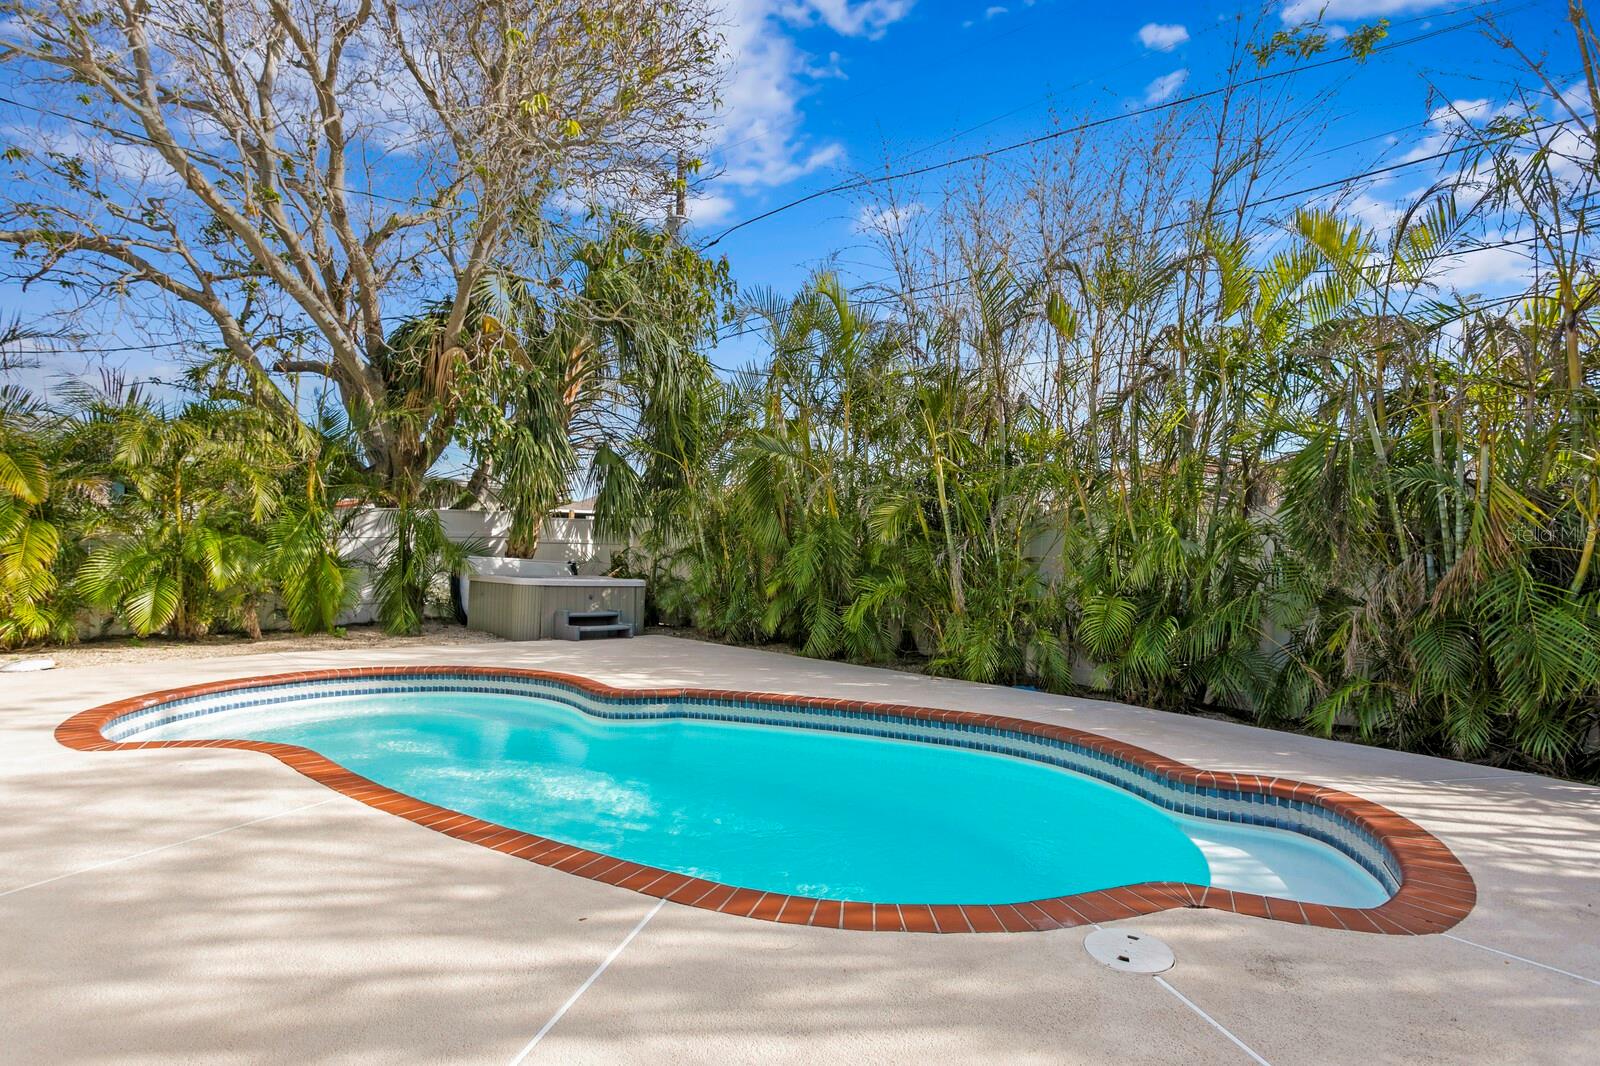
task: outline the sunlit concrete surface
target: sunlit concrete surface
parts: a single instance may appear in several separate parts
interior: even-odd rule
[[[1107,1063],[1571,1063],[1593,1061],[1600,1044],[1600,790],[1511,772],[1098,702],[928,678],[662,637],[626,641],[438,646],[307,652],[67,669],[0,680],[0,1063]],[[333,794],[265,755],[221,749],[78,753],[57,745],[51,730],[69,715],[108,700],[175,685],[301,669],[417,663],[547,667],[626,686],[691,685],[884,700],[1015,715],[1102,732],[1201,767],[1285,776],[1347,789],[1409,816],[1448,843],[1477,879],[1479,906],[1447,936],[1389,937],[1333,932],[1208,911],[1170,911],[1131,922],[1168,942],[1178,964],[1160,980],[1102,969],[1081,950],[1084,931],[974,936],[856,933],[774,925],[666,904],[459,842]]]

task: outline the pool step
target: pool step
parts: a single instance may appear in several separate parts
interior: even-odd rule
[[[624,638],[633,636],[633,626],[629,623],[621,621],[620,612],[613,610],[590,610],[586,611],[557,611],[555,617],[554,635],[557,639],[576,640],[618,638]]]

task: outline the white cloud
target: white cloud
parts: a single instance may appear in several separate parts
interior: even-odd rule
[[[1320,16],[1324,22],[1369,18],[1431,9],[1445,6],[1458,0],[1287,0],[1281,11],[1282,22],[1293,25],[1315,20]]]
[[[901,232],[911,220],[924,213],[926,208],[921,202],[914,202],[909,204],[885,206],[864,205],[857,214],[854,227],[859,232],[889,235]]]
[[[1446,125],[1462,121],[1471,122],[1490,117],[1493,112],[1493,106],[1488,98],[1454,100],[1448,103],[1434,108],[1430,113],[1428,121],[1430,125]]]
[[[1181,68],[1152,80],[1146,87],[1144,93],[1144,102],[1148,105],[1154,105],[1170,99],[1175,96],[1187,81],[1189,71],[1185,68]]]
[[[1580,80],[1561,92],[1559,104],[1561,108],[1568,108],[1581,114],[1586,113],[1590,110],[1591,100],[1589,89],[1586,83]],[[1563,112],[1560,117],[1567,117]]]
[[[1190,36],[1185,26],[1178,24],[1163,24],[1151,22],[1141,27],[1138,32],[1138,38],[1145,47],[1154,51],[1167,52],[1188,41]]]
[[[732,197],[712,192],[698,192],[690,196],[687,206],[690,219],[694,222],[702,225],[715,223],[725,220],[733,214],[735,203]]]
[[[1463,186],[1479,177],[1486,162],[1459,148],[1471,142],[1462,138],[1467,128],[1480,126],[1500,116],[1520,113],[1514,104],[1498,104],[1491,98],[1459,98],[1434,107],[1423,126],[1422,137],[1410,142],[1397,162],[1422,162],[1426,165],[1376,177],[1347,198],[1332,194],[1325,203],[1362,220],[1382,239],[1387,239],[1405,206],[1432,185],[1457,183]],[[1527,279],[1527,257],[1514,248],[1477,251],[1442,263],[1437,280],[1443,286],[1482,292],[1486,286],[1515,283]],[[1549,150],[1550,165],[1558,178],[1569,179],[1576,174],[1576,159],[1591,154],[1581,130],[1566,125],[1541,138]],[[1471,198],[1465,191],[1458,194],[1458,208],[1465,210]],[[1401,140],[1391,135],[1383,139],[1387,147],[1400,147]],[[1519,146],[1512,158],[1525,160],[1529,153]]]
[[[1487,98],[1453,100],[1434,108],[1426,121],[1428,133],[1402,157],[1402,161],[1409,162],[1433,156],[1449,148],[1466,127],[1484,122],[1505,112],[1505,108],[1498,108]]]
[[[564,187],[557,189],[552,193],[547,205],[554,210],[563,214],[576,217],[584,215],[589,209],[584,197],[569,189]]]
[[[1594,150],[1586,132],[1578,126],[1566,125],[1557,129],[1545,139],[1551,161],[1551,168],[1556,177],[1567,182],[1578,182],[1584,171],[1584,160],[1593,158]]]
[[[807,56],[800,69],[801,75],[806,78],[819,81],[831,79],[848,80],[848,76],[843,68],[840,53],[831,50],[825,60],[819,61]]]
[[[132,187],[173,188],[182,183],[165,160],[154,148],[89,134],[73,128],[49,129],[18,124],[0,127],[0,142],[16,145],[41,154],[51,154],[79,161],[89,173]]]
[[[1400,201],[1380,199],[1362,190],[1340,204],[1337,197],[1331,197],[1324,202],[1313,201],[1311,206],[1331,208],[1357,219],[1382,240],[1386,240],[1403,213],[1403,207]]]
[[[1497,247],[1492,246],[1509,238],[1501,237],[1488,237],[1485,247],[1442,259],[1429,279],[1444,288],[1482,294],[1504,290],[1515,291],[1524,288],[1532,281],[1534,264],[1526,244]]]
[[[819,80],[844,76],[837,53],[830,53],[824,64],[801,49],[794,39],[793,28],[823,26],[840,35],[876,39],[912,9],[912,0],[732,0],[726,8],[725,38],[731,67],[723,89],[714,162],[723,182],[747,188],[778,186],[843,160],[844,152],[839,142],[814,142],[804,134],[800,102]]]
[[[1494,295],[1526,287],[1531,282],[1533,263],[1523,233],[1507,230],[1479,234],[1477,246],[1464,247],[1457,254],[1440,256],[1427,269],[1425,290],[1430,291],[1458,291],[1465,294]],[[1359,221],[1369,230],[1377,245],[1370,258],[1375,262],[1388,261],[1387,246],[1393,238],[1394,228],[1422,190],[1416,189],[1393,195],[1363,190],[1352,194],[1331,194],[1308,201],[1307,207],[1328,210]],[[1464,210],[1467,204],[1458,199],[1458,208]]]
[[[661,222],[671,209],[671,193],[664,189],[633,194],[621,189],[600,190],[569,186],[557,189],[551,196],[547,206],[573,220],[581,218],[593,211],[600,214],[616,210],[627,216],[649,222]],[[707,189],[692,189],[686,205],[688,217],[693,223],[704,225],[723,221],[735,213],[737,202],[733,196]]]
[[[830,30],[842,36],[876,38],[911,9],[914,0],[728,0],[723,29],[728,66],[714,123],[707,183],[691,192],[687,213],[697,225],[715,224],[738,214],[741,196],[762,189],[778,187],[845,160],[842,143],[806,136],[801,101],[819,82],[847,77],[837,50],[814,56],[798,46],[794,30],[804,28],[813,38]],[[668,210],[666,192],[565,189],[553,196],[552,207],[571,214],[582,214],[588,204],[605,201],[642,217],[658,217]]]
[[[1003,6],[997,5],[987,7],[984,13],[984,19],[989,20],[1007,13],[1009,9]]]
[[[788,22],[801,26],[812,26],[819,22],[841,35],[879,39],[892,24],[904,18],[913,8],[915,0],[863,0],[858,4],[847,0],[779,0],[773,11]],[[767,8],[767,4],[745,5],[735,4],[730,6],[730,13],[740,7],[753,6]]]

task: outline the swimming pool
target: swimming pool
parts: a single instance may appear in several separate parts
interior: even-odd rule
[[[806,924],[844,924],[850,906],[891,907],[899,929],[961,918],[976,931],[980,911],[1009,928],[1023,915],[1029,928],[1121,916],[1094,909],[1218,906],[1302,922],[1389,931],[1377,917],[1355,922],[1350,914],[1409,916],[1405,866],[1449,851],[1402,818],[1385,829],[1382,810],[1342,809],[1310,786],[1210,775],[1090,734],[991,716],[745,693],[619,692],[579,679],[533,672],[453,669],[269,678],[125,701],[71,719],[57,734],[74,747],[226,744],[266,751],[366,802],[510,854],[690,903],[678,882],[749,902],[748,913],[787,920],[809,905]],[[1460,881],[1446,863],[1435,878],[1456,889]]]

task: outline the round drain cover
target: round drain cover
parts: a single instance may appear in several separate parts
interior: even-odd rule
[[[1119,971],[1144,974],[1157,974],[1171,969],[1176,961],[1172,950],[1163,942],[1139,931],[1119,928],[1096,929],[1088,934],[1084,942],[1085,949],[1098,961]]]

